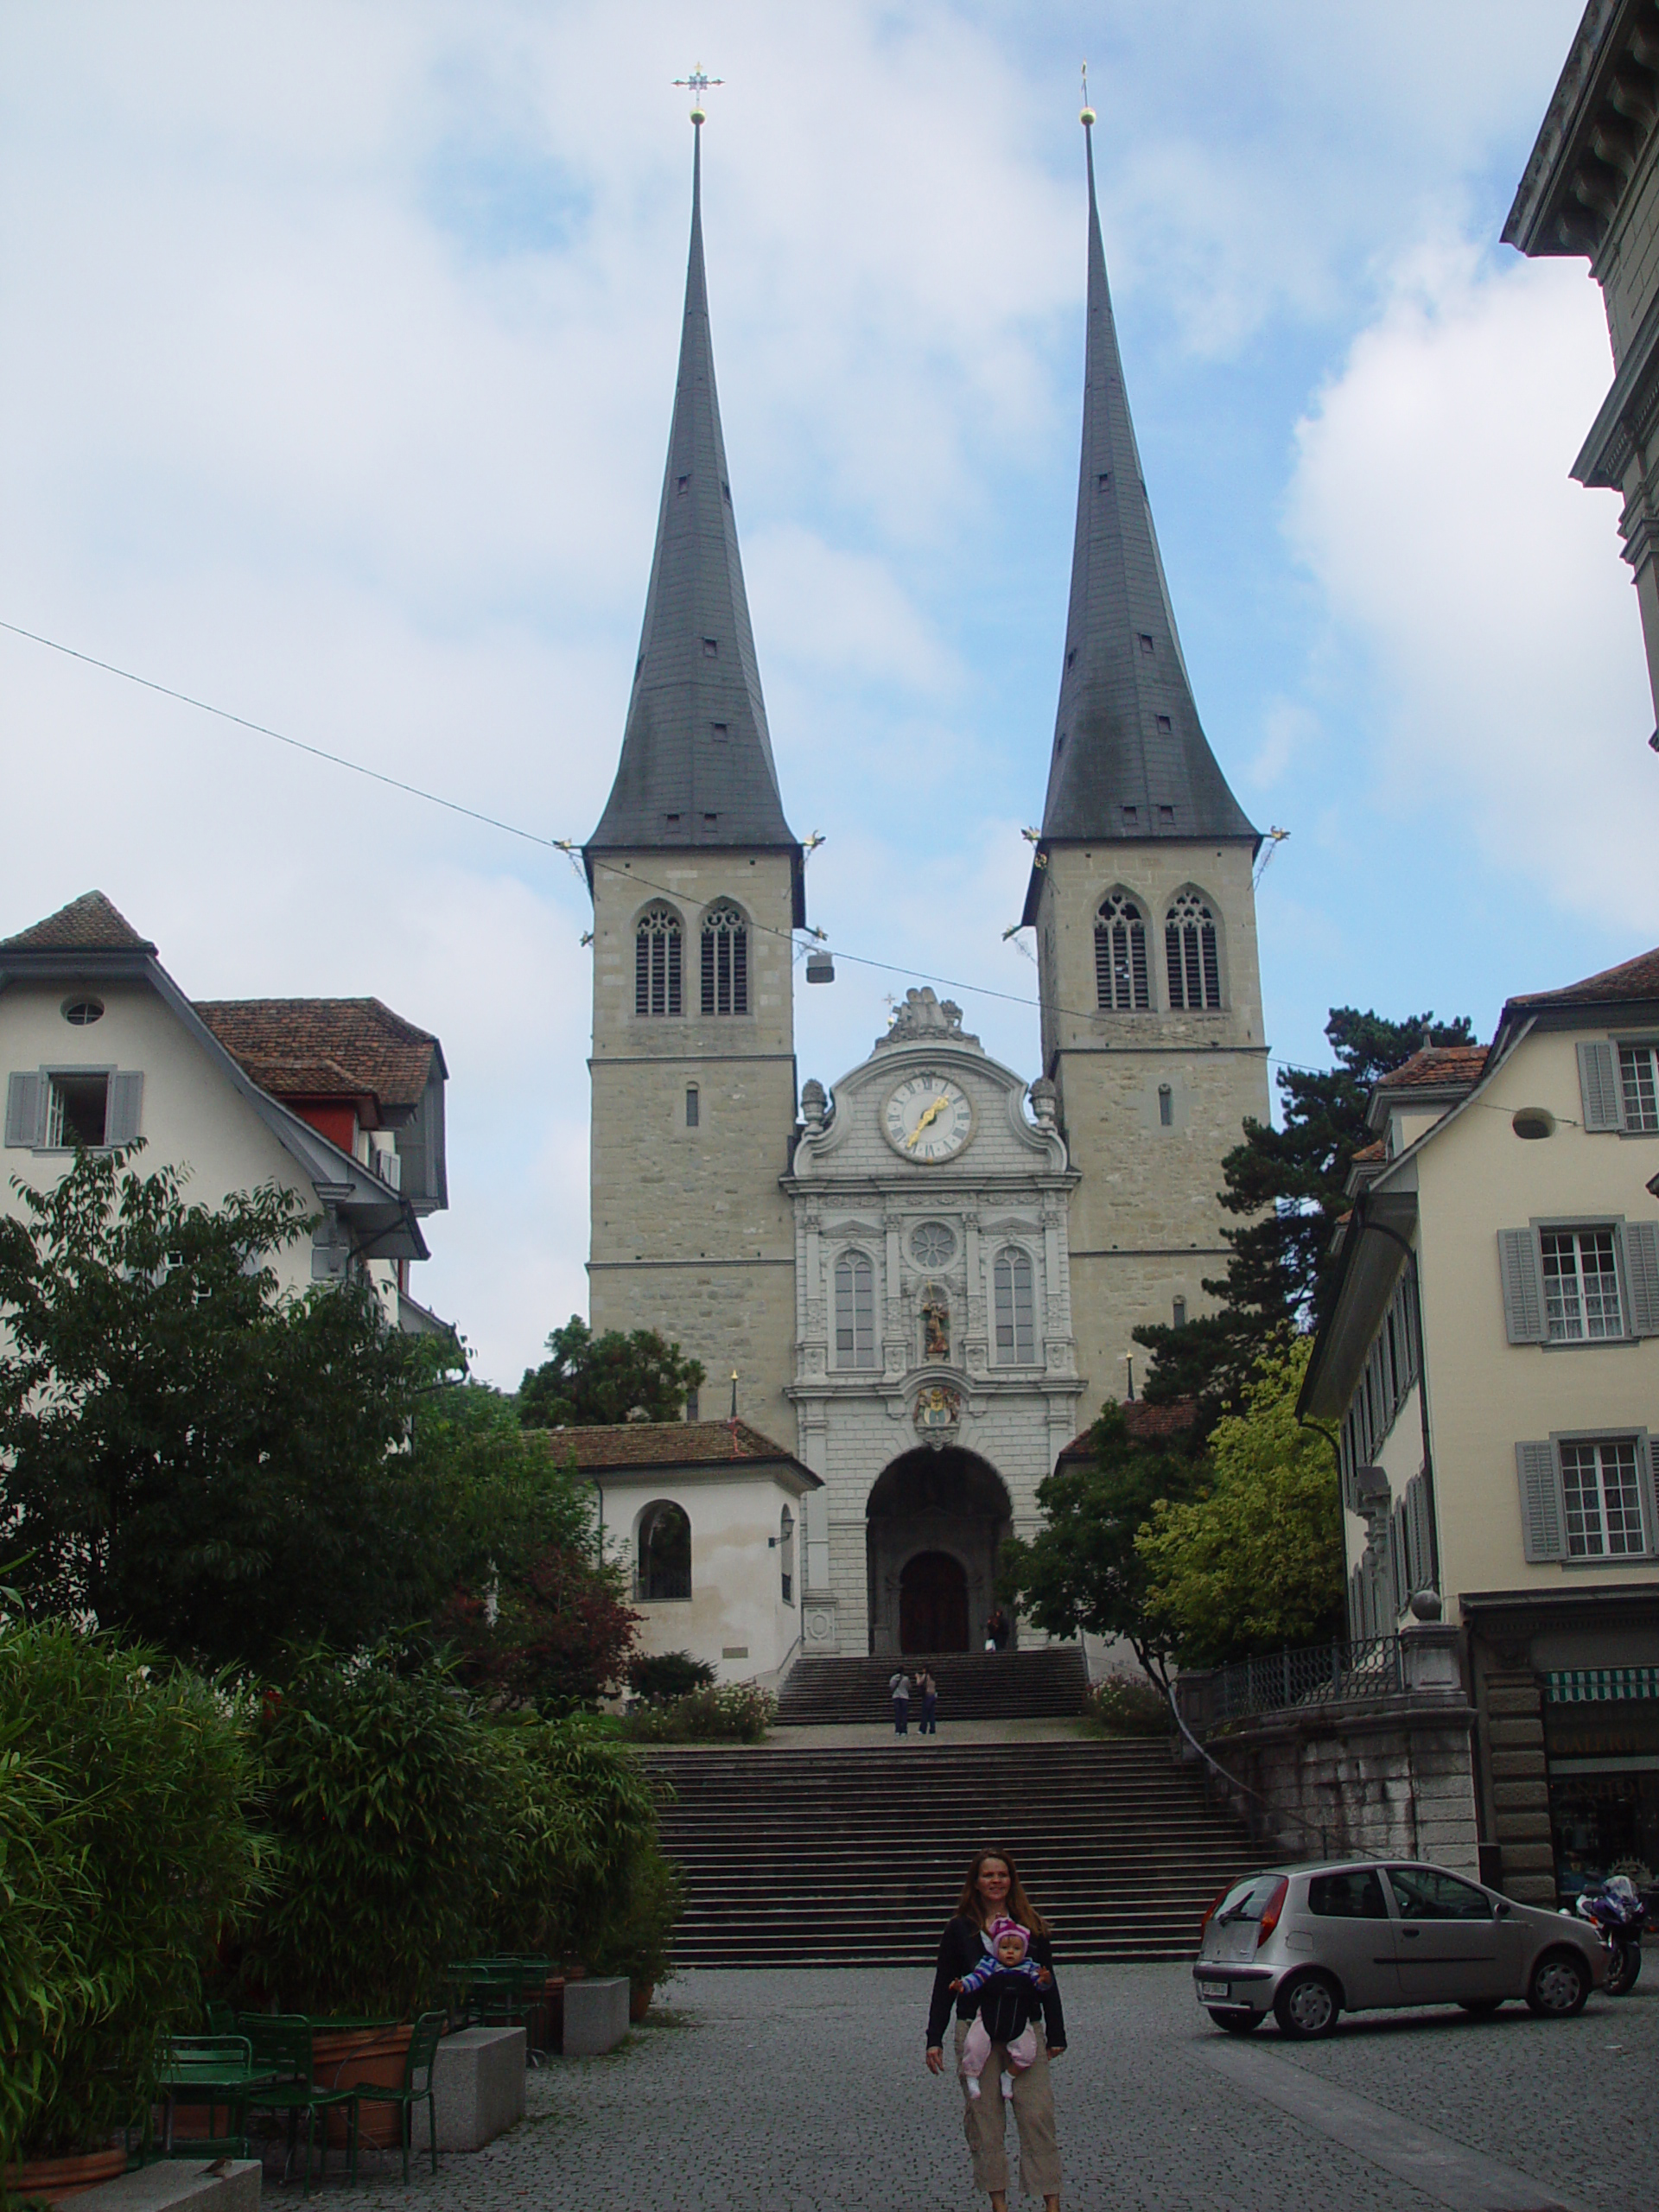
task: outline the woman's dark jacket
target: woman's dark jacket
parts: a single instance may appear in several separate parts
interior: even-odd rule
[[[970,2021],[980,2007],[980,1993],[956,1996],[950,1986],[952,1980],[963,1978],[988,1955],[978,1923],[961,1915],[949,1922],[942,1937],[926,2032],[926,2048],[942,2048],[954,1998],[957,2018]],[[1065,2046],[1065,2035],[1058,1981],[1053,1981],[1040,1993],[1046,2045],[1056,2050]],[[1033,1936],[1027,1954],[1032,1960],[1052,1972],[1052,1946],[1047,1936]]]

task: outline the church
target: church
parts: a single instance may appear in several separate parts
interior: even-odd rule
[[[1181,1323],[1211,1308],[1201,1281],[1222,1270],[1221,1160],[1269,1104],[1252,893],[1258,838],[1205,738],[1184,662],[1129,415],[1103,254],[1085,108],[1087,334],[1077,511],[1064,660],[1024,925],[1035,933],[1042,1059],[1033,1076],[998,1064],[930,988],[912,988],[864,1061],[834,1081],[798,1080],[793,1001],[797,934],[807,925],[804,862],[767,722],[715,388],[701,212],[701,112],[696,110],[690,254],[673,419],[638,658],[613,788],[583,854],[594,903],[590,1300],[594,1330],[656,1328],[702,1363],[711,1380],[687,1421],[702,1434],[730,1408],[733,1452],[752,1437],[794,1471],[778,1532],[758,1513],[747,1549],[728,1512],[718,1545],[698,1530],[702,1473],[657,1464],[612,1488],[607,1540],[633,1560],[646,1649],[695,1649],[729,1679],[777,1671],[797,1656],[968,1649],[992,1606],[998,1543],[1039,1524],[1036,1492],[1062,1450],[1122,1388],[1135,1325]],[[755,1617],[748,1578],[782,1623],[766,1650],[690,1624],[712,1579],[728,1621]]]

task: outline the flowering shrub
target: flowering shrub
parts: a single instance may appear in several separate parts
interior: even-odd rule
[[[1090,1732],[1114,1737],[1156,1737],[1170,1732],[1173,1726],[1169,1707],[1164,1696],[1149,1682],[1128,1675],[1111,1675],[1089,1685],[1085,1696],[1084,1717]]]
[[[628,1716],[622,1725],[626,1738],[638,1742],[656,1743],[724,1740],[754,1743],[763,1740],[776,1715],[776,1699],[751,1682],[702,1689],[660,1705],[646,1706]]]

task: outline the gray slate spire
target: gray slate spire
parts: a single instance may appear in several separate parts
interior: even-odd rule
[[[1203,734],[1184,664],[1130,418],[1109,295],[1096,197],[1091,132],[1085,123],[1089,212],[1086,371],[1079,489],[1065,652],[1042,832],[1044,842],[1220,839],[1256,842],[1257,835],[1233,796]]]
[[[783,814],[745,592],[716,395],[706,290],[701,215],[701,124],[696,125],[690,244],[677,391],[650,584],[620,760],[609,801],[586,849],[590,874],[595,851],[728,848],[801,849]]]

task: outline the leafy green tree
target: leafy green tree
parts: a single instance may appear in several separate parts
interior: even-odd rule
[[[551,1357],[537,1369],[525,1370],[518,1397],[519,1417],[524,1427],[538,1428],[617,1424],[634,1418],[664,1422],[681,1419],[688,1394],[707,1380],[702,1363],[682,1356],[679,1346],[654,1331],[607,1332],[596,1338],[581,1317],[573,1315],[568,1324],[552,1332],[546,1341]]]
[[[1438,1022],[1431,1013],[1395,1020],[1342,1007],[1332,1010],[1325,1029],[1337,1065],[1329,1071],[1281,1070],[1281,1127],[1246,1120],[1244,1141],[1224,1158],[1221,1205],[1245,1224],[1222,1231],[1232,1251],[1224,1277],[1202,1284],[1222,1305],[1219,1313],[1195,1319],[1181,1329],[1145,1325],[1133,1332],[1154,1354],[1144,1395],[1154,1403],[1196,1398],[1202,1428],[1241,1403],[1256,1360],[1285,1326],[1318,1325],[1330,1281],[1330,1248],[1335,1224],[1350,1203],[1344,1191],[1354,1154],[1373,1141],[1364,1116],[1373,1087],[1423,1045],[1464,1046],[1473,1041],[1468,1018]]]
[[[94,1620],[206,1667],[273,1668],[287,1643],[315,1637],[353,1649],[400,1624],[427,1618],[453,1586],[454,1564],[431,1535],[455,1519],[443,1479],[406,1451],[417,1402],[455,1348],[388,1331],[372,1293],[355,1287],[283,1294],[270,1261],[308,1225],[299,1200],[272,1187],[231,1197],[217,1211],[186,1204],[176,1169],[143,1175],[109,1154],[82,1154],[53,1191],[21,1190],[23,1217],[0,1220],[0,1512],[24,1612]]]
[[[1093,1427],[1091,1458],[1059,1467],[1039,1486],[1037,1496],[1046,1522],[1035,1538],[1005,1541],[999,1556],[999,1594],[1049,1634],[1065,1637],[1083,1630],[1128,1639],[1150,1679],[1164,1684],[1172,1646],[1166,1627],[1147,1611],[1147,1569],[1136,1548],[1136,1534],[1160,1499],[1189,1497],[1195,1491],[1201,1469],[1189,1431],[1154,1444],[1133,1436],[1122,1407],[1109,1402]]]
[[[1256,1652],[1344,1633],[1344,1560],[1339,1497],[1331,1449],[1323,1433],[1298,1424],[1295,1404],[1311,1355],[1312,1339],[1306,1336],[1272,1345],[1258,1360],[1242,1413],[1220,1419],[1209,1439],[1209,1478],[1195,1497],[1156,1498],[1134,1543],[1145,1581],[1143,1601],[1148,1618],[1184,1665],[1215,1665]]]

